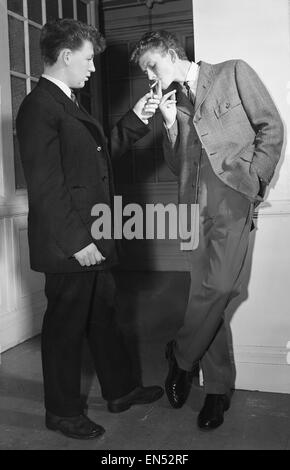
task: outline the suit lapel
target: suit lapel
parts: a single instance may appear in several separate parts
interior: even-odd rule
[[[201,105],[204,101],[212,85],[213,81],[213,75],[212,66],[202,61],[198,63],[200,67],[197,86],[196,97],[194,105],[194,114],[197,112]]]
[[[212,85],[213,81],[213,74],[211,65],[201,61],[197,64],[200,66],[195,101],[193,105],[183,91],[182,86],[178,83],[174,83],[174,87],[177,91],[177,106],[178,110],[190,116],[194,116],[197,112],[204,101]]]
[[[75,104],[69,98],[63,102],[66,112],[70,114],[76,118],[83,121],[90,122],[88,123],[95,125],[99,130],[99,125],[97,121],[85,110],[81,104],[79,107]]]
[[[58,86],[46,79],[41,77],[38,83],[38,86],[50,93],[56,100],[64,106],[66,112],[71,115],[80,120],[88,122],[91,124],[95,125],[100,132],[100,127],[97,121],[85,111],[83,107],[78,107]]]

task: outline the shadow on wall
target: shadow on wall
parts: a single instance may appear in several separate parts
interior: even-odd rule
[[[270,184],[267,188],[264,199],[266,201],[262,203],[262,207],[267,207],[271,206],[271,203],[267,201],[267,198],[271,189],[274,189],[276,186],[280,176],[281,168],[283,165],[286,156],[287,142],[287,127],[285,122],[283,119],[284,135],[284,140],[280,158],[278,163],[272,180]]]
[[[125,343],[133,360],[133,369],[140,379],[143,377],[143,365],[141,357],[141,349],[149,349],[155,344],[161,344],[164,350],[167,342],[173,338],[183,321],[189,289],[189,272],[162,272],[140,271],[116,271],[114,273],[117,286],[120,292],[119,296],[117,320],[120,329],[124,335]],[[88,396],[95,382],[95,374],[87,347],[85,347],[84,362],[83,385],[84,394]]]
[[[248,288],[250,280],[252,267],[254,246],[255,244],[256,233],[256,229],[251,232],[248,250],[241,278],[240,290],[240,294],[231,301],[228,306],[225,312],[225,322],[227,330],[230,349],[231,354],[232,358],[232,363],[234,374],[234,383],[236,379],[236,371],[234,355],[233,340],[230,324],[234,316],[237,312],[241,304],[247,300],[248,296]]]

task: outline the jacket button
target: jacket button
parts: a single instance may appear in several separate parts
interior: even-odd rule
[[[102,149],[102,147],[101,146],[97,146],[97,150],[99,153]]]

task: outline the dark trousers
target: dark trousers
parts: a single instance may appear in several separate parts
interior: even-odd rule
[[[224,312],[231,299],[238,295],[241,273],[246,257],[253,214],[253,204],[238,192],[226,186],[214,173],[205,151],[203,151],[201,165],[199,201],[200,205],[200,240],[198,248],[194,251],[188,253],[189,268],[191,273],[191,282],[189,298],[183,325],[177,334],[176,357],[179,365],[182,369],[190,370],[194,362],[200,361],[203,373],[204,383],[206,393],[227,393],[232,386],[232,368],[228,346],[226,329],[224,323]]]
[[[83,404],[81,400],[81,369],[83,342],[86,335],[92,356],[104,399],[109,400],[115,399],[127,394],[139,385],[138,380],[133,372],[131,359],[124,345],[122,336],[118,327],[116,319],[117,311],[117,293],[113,277],[110,271],[55,274],[46,274],[45,291],[48,303],[43,323],[42,334],[42,356],[45,399],[45,406],[47,410],[59,416],[74,416],[83,412]]]

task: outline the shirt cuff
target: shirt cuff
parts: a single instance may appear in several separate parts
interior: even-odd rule
[[[150,124],[149,123],[149,122],[148,118],[147,118],[143,116],[139,113],[137,113],[133,108],[132,110],[139,119],[146,125]]]
[[[176,119],[175,122],[168,128],[166,124],[164,123],[163,123],[169,140],[174,144],[176,142],[178,135],[178,124]]]

